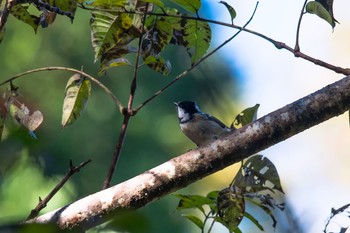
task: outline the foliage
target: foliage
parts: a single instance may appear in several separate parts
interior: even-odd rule
[[[45,28],[54,23],[56,17],[61,15],[69,18],[73,22],[77,8],[91,11],[90,25],[91,29],[91,41],[94,52],[95,62],[100,60],[98,75],[101,77],[112,68],[133,67],[134,71],[133,81],[130,87],[130,96],[126,107],[104,85],[77,71],[67,82],[62,110],[62,127],[72,124],[81,116],[91,93],[91,80],[95,82],[113,98],[118,106],[125,123],[145,105],[186,74],[210,55],[209,50],[212,38],[211,20],[203,19],[199,15],[203,3],[199,0],[171,0],[178,8],[165,1],[157,0],[144,0],[140,1],[132,0],[97,0],[88,2],[72,0],[56,1],[26,1],[19,1],[10,8],[10,14],[22,22],[33,28],[36,34],[40,26]],[[242,164],[241,169],[229,186],[222,190],[209,192],[206,196],[194,195],[174,195],[180,199],[178,210],[193,208],[198,209],[205,217],[204,221],[193,215],[183,215],[203,230],[209,218],[220,223],[228,228],[230,232],[240,232],[238,227],[244,216],[252,221],[258,229],[263,230],[263,227],[255,217],[246,211],[246,201],[256,205],[264,211],[272,218],[274,228],[277,223],[271,210],[276,207],[283,210],[283,204],[277,204],[272,194],[276,191],[283,192],[277,170],[271,161],[259,154],[250,158]],[[10,90],[5,93],[4,107],[0,108],[0,140],[7,140],[13,129],[10,127],[20,127],[35,137],[34,131],[43,123],[43,115],[39,110],[34,111],[18,98],[17,89],[10,80]],[[136,108],[132,105],[135,97],[137,73],[142,66],[146,66],[164,76],[171,76],[175,60],[168,52],[173,46],[184,47],[190,61],[189,68],[183,74],[178,76],[150,98],[146,99]],[[314,14],[326,21],[334,28],[337,22],[333,14],[333,1],[317,0],[315,1],[306,1],[304,12]],[[259,104],[245,110],[235,118],[230,128],[239,128],[255,120]],[[232,23],[237,15],[236,10],[225,1],[220,1],[227,9],[231,19],[230,27],[242,30],[246,28],[237,26]],[[116,162],[118,158],[125,136],[121,136],[116,147]],[[0,28],[0,42],[6,37],[3,23]],[[125,135],[127,123],[124,128],[120,135]],[[211,211],[207,212],[203,206],[208,206]],[[110,167],[114,171],[115,164]],[[1,85],[9,82],[5,81]]]
[[[64,103],[63,104],[62,123],[62,127],[72,123],[76,119],[77,119],[85,108],[87,102],[90,95],[91,87],[90,81],[84,77],[79,74],[75,74],[69,79],[66,87]]]
[[[174,196],[180,199],[177,210],[194,209],[198,209],[204,216],[204,221],[192,214],[184,214],[183,216],[195,224],[203,232],[209,220],[212,219],[212,223],[207,232],[211,231],[212,226],[216,221],[222,224],[231,232],[241,232],[238,227],[244,216],[249,220],[258,228],[263,231],[264,227],[259,222],[253,215],[247,212],[246,205],[247,201],[257,206],[270,216],[273,222],[272,227],[276,227],[277,222],[273,214],[272,210],[276,208],[284,211],[284,203],[278,203],[272,194],[277,190],[283,193],[277,171],[270,160],[259,155],[255,155],[246,160],[230,186],[219,191],[211,191],[206,196],[196,195],[188,195],[174,194]],[[275,186],[271,188],[267,186],[269,183]],[[206,211],[205,205],[209,207],[209,211]],[[250,166],[253,164],[259,164],[259,166]],[[263,191],[269,191],[267,193]]]

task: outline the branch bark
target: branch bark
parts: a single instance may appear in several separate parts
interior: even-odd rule
[[[335,116],[342,114],[350,108],[350,76],[349,76],[271,113],[221,139],[217,140],[208,146],[189,151],[133,178],[110,188],[88,196],[62,208],[40,216],[27,223],[53,223],[62,229],[71,229],[75,231],[82,231],[102,223],[110,219],[112,215],[123,209],[137,209],[165,195],[182,188],[206,176],[224,168],[303,131]]]

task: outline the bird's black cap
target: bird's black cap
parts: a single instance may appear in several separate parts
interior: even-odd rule
[[[200,111],[196,103],[197,102],[191,101],[182,101],[180,102],[174,102],[175,105],[183,109],[190,114],[192,114],[200,112]]]

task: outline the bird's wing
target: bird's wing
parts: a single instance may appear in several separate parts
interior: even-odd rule
[[[228,128],[227,126],[218,119],[215,117],[208,114],[203,113],[204,116],[208,119],[215,122],[223,128]]]

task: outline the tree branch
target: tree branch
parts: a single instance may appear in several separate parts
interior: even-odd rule
[[[122,209],[137,209],[165,195],[182,188],[206,176],[237,162],[320,123],[345,112],[350,108],[350,78],[347,77],[269,114],[221,139],[217,140],[208,146],[192,150],[180,156],[174,158],[144,173],[117,185],[84,198],[64,207],[41,216],[26,223],[55,223],[60,229],[81,230],[90,228],[108,220]]]
[[[2,12],[0,10],[0,33],[3,32],[5,25],[7,21],[9,15],[13,6],[16,4],[16,0],[6,0],[4,8]]]
[[[56,70],[62,70],[77,73],[88,78],[92,81],[94,82],[101,88],[112,98],[114,102],[118,107],[121,113],[122,113],[124,108],[122,104],[114,94],[105,85],[95,78],[88,74],[82,71],[76,69],[65,67],[42,67],[44,68],[39,68],[27,71],[16,75],[0,83],[0,87],[1,86],[7,83],[10,83],[15,80],[23,76],[34,73],[38,72]]]

